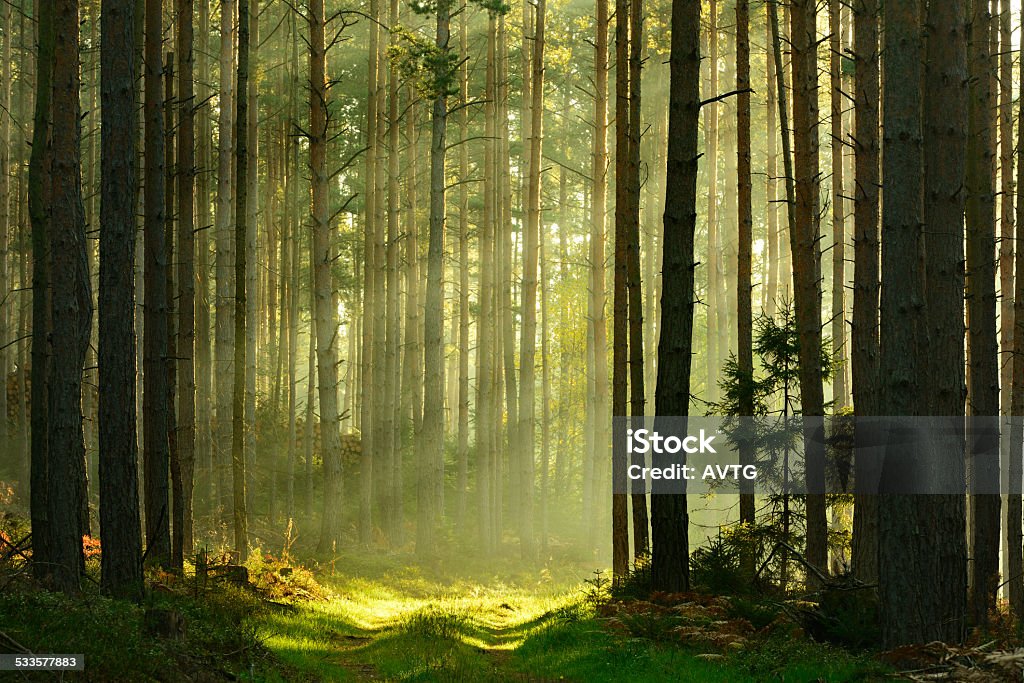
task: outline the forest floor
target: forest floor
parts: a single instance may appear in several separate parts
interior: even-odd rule
[[[697,647],[681,644],[676,632],[682,622],[659,611],[617,617],[599,604],[593,579],[581,568],[564,565],[534,571],[489,572],[467,559],[460,568],[421,567],[396,559],[343,558],[335,563],[335,573],[322,572],[319,577],[331,592],[327,599],[297,603],[294,609],[270,611],[258,617],[257,636],[279,663],[256,678],[267,681],[688,681],[697,682],[787,680],[859,681],[884,679],[888,669],[869,657],[785,636],[749,640],[742,648],[709,644]]]

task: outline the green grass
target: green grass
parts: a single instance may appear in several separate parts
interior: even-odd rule
[[[536,572],[480,573],[480,566],[418,568],[392,560],[343,558],[335,565],[346,570],[326,579],[333,593],[328,601],[299,604],[294,611],[264,613],[259,622],[260,639],[288,668],[288,673],[269,675],[266,680],[508,681],[695,681],[863,681],[884,679],[886,670],[868,657],[790,637],[751,641],[746,648],[710,654],[657,638],[636,637],[597,618],[584,596],[581,573],[565,566],[539,576]]]
[[[239,676],[268,665],[270,656],[255,638],[255,628],[250,619],[260,611],[259,602],[249,593],[225,586],[199,596],[153,592],[139,605],[100,596],[94,584],[87,583],[81,596],[72,598],[22,585],[0,593],[0,631],[20,646],[36,653],[63,654],[84,654],[87,681],[135,681],[168,680],[168,672],[180,671],[189,672],[210,671]],[[183,619],[185,636],[182,640],[147,636],[143,625],[145,608],[175,610]],[[54,680],[54,674],[39,673],[26,676],[28,680]],[[4,641],[2,651],[9,652],[17,648]]]

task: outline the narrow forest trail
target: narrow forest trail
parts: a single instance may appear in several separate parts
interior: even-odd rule
[[[563,609],[579,601],[584,573],[562,568],[557,579],[547,569],[515,575],[460,572],[454,575],[407,566],[392,570],[349,566],[350,575],[339,571],[322,579],[332,592],[329,600],[302,604],[295,609],[271,613],[258,625],[263,641],[289,669],[281,674],[281,680],[370,681],[377,680],[400,681],[472,680],[533,681],[557,680],[525,672],[515,651],[533,634],[539,631]]]

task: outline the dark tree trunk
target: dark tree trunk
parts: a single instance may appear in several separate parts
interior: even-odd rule
[[[615,87],[615,180],[613,297],[612,374],[612,413],[615,418],[627,416],[628,378],[628,320],[627,261],[626,250],[630,202],[629,195],[629,74],[627,64],[629,49],[629,22],[630,0],[615,0],[615,53],[616,72]],[[627,455],[624,444],[617,440],[612,445],[614,483],[612,498],[612,540],[613,574],[618,580],[624,578],[629,572],[629,502],[626,483]]]
[[[663,276],[665,284],[661,297],[662,327],[658,350],[658,371],[656,395],[656,414],[663,416],[686,416],[689,411],[694,299],[694,237],[696,226],[696,189],[698,169],[698,132],[700,109],[699,75],[700,71],[700,4],[683,0],[673,0],[671,24],[672,32],[670,61],[671,83],[669,101],[669,139],[667,157],[667,179],[664,221],[664,253]],[[689,589],[688,518],[685,495],[657,495],[652,497],[652,556],[651,581],[653,590],[678,591]]]
[[[823,446],[813,436],[815,418],[824,415],[824,403],[821,360],[821,309],[819,223],[818,91],[816,20],[816,0],[793,0],[791,7],[791,27],[793,86],[794,185],[795,193],[790,235],[793,258],[794,303],[799,341],[799,375],[801,410],[805,420],[805,449],[807,488],[811,492],[806,498],[806,560],[824,572],[828,569],[826,502],[824,494],[825,472]],[[808,581],[813,584],[815,579],[812,573]]]
[[[101,162],[102,166],[100,254],[99,315],[99,389],[98,393],[100,520],[104,546],[101,558],[101,584],[105,594],[137,601],[143,597],[142,557],[138,489],[136,424],[136,363],[134,319],[135,199],[136,114],[135,103],[135,0],[104,0],[101,13],[101,116]]]
[[[177,455],[179,464],[180,510],[174,514],[181,528],[175,530],[173,554],[176,559],[191,555],[193,540],[193,511],[192,498],[196,435],[196,377],[194,360],[196,348],[195,282],[194,261],[195,257],[194,200],[195,158],[193,64],[193,0],[178,0],[176,33],[179,65],[177,168],[178,196],[178,250],[177,273],[178,277],[177,370]],[[201,196],[200,201],[207,201],[207,197]]]
[[[1000,515],[998,439],[999,387],[997,344],[995,269],[995,133],[994,118],[995,102],[992,90],[991,20],[987,0],[974,0],[969,40],[969,74],[968,141],[965,188],[967,193],[966,215],[967,237],[966,247],[969,368],[969,413],[974,434],[969,444],[972,488],[970,529],[973,561],[971,565],[969,612],[971,622],[976,625],[986,624],[989,611],[994,610],[999,571]]]
[[[876,415],[878,410],[879,298],[879,109],[880,88],[879,67],[879,0],[857,0],[854,4],[855,55],[857,67],[855,77],[855,132],[853,138],[855,150],[854,259],[854,290],[851,335],[851,380],[855,414],[859,416]],[[876,497],[866,494],[856,494],[855,499],[852,546],[852,569],[855,576],[866,583],[875,583],[878,573],[878,526]],[[855,464],[862,477],[868,473]]]
[[[54,346],[49,371],[49,464],[47,494],[50,542],[51,584],[66,593],[77,593],[84,562],[82,551],[82,533],[87,524],[84,511],[85,448],[81,414],[82,371],[90,335],[92,301],[81,182],[80,141],[79,13],[77,0],[55,1],[54,28],[53,94],[50,239],[53,278],[50,301],[53,338],[61,341]]]
[[[162,0],[145,0],[145,100],[144,105],[145,127],[145,170],[144,193],[145,219],[145,260],[144,373],[143,414],[145,488],[145,522],[148,559],[161,566],[168,566],[171,558],[169,493],[168,470],[169,466],[168,379],[166,368],[169,316],[167,308],[167,269],[165,242],[165,160],[161,76]]]
[[[750,387],[753,377],[752,262],[752,224],[751,107],[750,86],[749,0],[738,0],[736,6],[737,33],[736,38],[737,92],[737,187],[738,231],[737,298],[737,363],[744,387]],[[753,525],[755,519],[755,503],[753,491],[746,486],[740,496],[740,522]],[[745,388],[740,395],[739,411],[741,418],[754,416],[753,389]],[[753,464],[754,458],[752,444],[742,441],[739,455],[741,465]],[[752,557],[747,554],[746,563],[752,575]]]
[[[235,264],[233,381],[232,402],[232,470],[234,546],[240,562],[244,562],[248,553],[245,431],[245,406],[247,338],[246,333],[246,296],[256,292],[247,292],[247,226],[248,158],[248,129],[249,25],[249,0],[238,0],[238,51],[234,138],[235,142]]]
[[[1024,163],[1018,163],[1016,171],[1016,237],[1018,242],[1015,257],[1017,275],[1014,285],[1014,318],[1011,403],[1010,407],[1011,425],[1009,440],[1011,449],[1024,442],[1024,364]],[[1024,579],[1020,576],[1024,569],[1024,564],[1022,560],[1021,497],[1024,475],[1021,458],[1011,458],[1008,464],[1009,486],[1007,517],[1013,520],[1008,526],[1007,535],[1010,557],[1008,576],[1010,580],[1008,593],[1011,610],[1018,619],[1024,618]],[[1018,116],[1024,118],[1024,79],[1021,79]],[[1018,126],[1017,149],[1024,149],[1024,126]],[[1024,56],[1024,44],[1021,49]]]
[[[36,90],[33,134],[29,169],[28,196],[32,233],[32,272],[31,413],[30,515],[33,534],[33,571],[36,578],[42,580],[51,573],[51,537],[48,504],[48,482],[49,464],[48,451],[49,415],[48,382],[51,347],[49,234],[51,230],[50,171],[52,153],[49,140],[54,52],[54,4],[40,1],[37,20],[38,48],[36,63]]]

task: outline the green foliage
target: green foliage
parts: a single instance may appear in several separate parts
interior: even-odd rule
[[[0,592],[0,630],[21,646],[35,652],[64,652],[84,654],[87,670],[96,673],[96,680],[163,680],[169,671],[179,671],[188,676],[200,670],[234,678],[239,673],[262,668],[268,664],[268,654],[257,637],[250,618],[260,613],[259,602],[249,593],[227,586],[198,595],[153,591],[142,606],[104,597],[97,593],[94,584],[88,583],[82,597],[72,598],[22,585]],[[144,629],[146,609],[172,611],[179,614],[184,625],[184,637],[179,640],[149,636]],[[47,674],[37,680],[50,680]]]
[[[641,556],[634,563],[624,578],[614,582],[611,591],[612,597],[618,600],[647,599],[651,592],[651,568],[649,556]]]
[[[736,593],[749,589],[749,580],[744,577],[740,569],[740,544],[733,542],[728,535],[721,535],[710,540],[708,544],[697,548],[690,555],[690,575],[692,585],[713,594]]]

